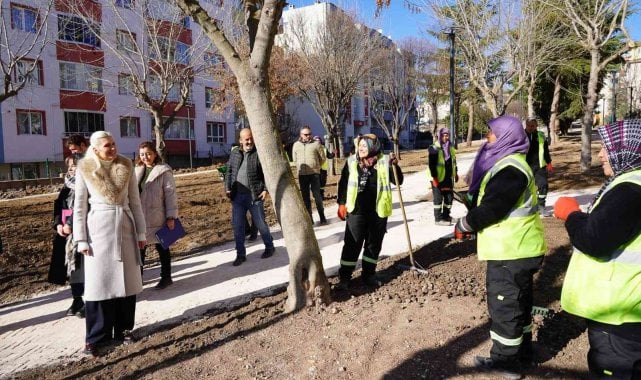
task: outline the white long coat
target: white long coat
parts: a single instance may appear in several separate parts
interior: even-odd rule
[[[166,224],[166,218],[178,218],[178,213],[175,186],[175,182],[171,167],[165,164],[157,164],[152,169],[146,180],[140,197],[146,224],[146,239],[148,244],[153,244],[158,243],[155,233]],[[138,185],[145,173],[145,165],[140,165],[135,167],[136,179]]]
[[[88,242],[92,254],[84,257],[85,273],[85,284],[84,299],[90,301],[98,301],[135,295],[142,291],[142,282],[140,268],[142,264],[137,242],[145,239],[145,223],[132,163],[128,158],[119,155],[108,167],[102,165],[96,171],[97,163],[92,157],[87,157],[79,161],[76,174],[76,185],[74,215],[74,240]]]

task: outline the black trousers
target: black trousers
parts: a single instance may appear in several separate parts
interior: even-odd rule
[[[386,231],[387,218],[381,218],[375,213],[365,215],[349,214],[347,220],[339,272],[340,279],[350,279],[355,268],[361,249],[365,246],[363,253],[362,266],[364,276],[369,276],[374,274],[376,269],[376,265],[381,250],[383,238]]]
[[[633,340],[626,339],[618,335],[611,334],[602,330],[598,325],[592,324],[588,320],[588,335],[590,348],[588,354],[589,379],[628,380],[641,379],[641,343]]]
[[[155,244],[155,247],[158,253],[161,266],[161,271],[160,275],[162,279],[171,279],[171,257],[169,249],[164,249],[161,244]],[[146,255],[146,247],[140,250],[141,260],[144,266]]]
[[[533,304],[533,276],[539,269],[543,260],[543,256],[539,257],[500,261],[496,260],[487,261],[486,286],[488,307],[491,320],[490,333],[492,340],[491,357],[499,366],[516,370],[520,369],[520,360],[525,359],[531,359],[532,323],[531,313]]]
[[[453,192],[451,189],[447,190],[432,186],[433,198],[434,211],[435,221],[445,220],[449,220],[453,201]]]
[[[323,198],[320,191],[320,174],[312,174],[310,175],[299,175],[299,184],[301,192],[302,197],[306,208],[311,218],[312,215],[311,203],[310,194],[310,190],[313,195],[315,203],[319,216],[321,222],[326,221],[325,214],[324,216]]]
[[[126,297],[97,301],[85,301],[86,325],[86,337],[85,341],[88,345],[106,341],[110,339],[121,337],[124,331],[133,329],[135,320],[136,295]]]
[[[548,175],[546,167],[545,167],[534,170],[534,178],[536,186],[537,186],[538,192],[537,198],[539,207],[541,208],[545,207],[546,199],[548,191]]]
[[[320,172],[319,178],[320,182],[320,192],[322,197],[324,198],[324,194],[325,188],[327,181],[327,170],[325,170],[321,169]]]

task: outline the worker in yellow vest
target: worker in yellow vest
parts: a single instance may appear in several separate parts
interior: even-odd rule
[[[435,222],[438,225],[444,225],[448,226],[452,224],[452,220],[450,216],[453,200],[453,188],[458,179],[456,160],[456,150],[450,141],[449,129],[445,128],[441,128],[438,133],[438,140],[428,148],[428,177],[431,177]]]
[[[585,318],[587,322],[590,348],[587,356],[590,379],[641,379],[641,217],[641,124],[641,120],[626,120],[598,128],[603,146],[598,156],[605,175],[610,177],[597,194],[587,212],[582,212],[575,198],[560,197],[555,204],[554,215],[563,220],[574,249],[565,277],[561,297],[562,308],[569,313]]]
[[[377,263],[386,229],[387,219],[392,214],[392,200],[391,183],[396,184],[394,174],[392,170],[395,165],[400,186],[403,180],[403,175],[397,164],[397,160],[392,152],[389,156],[382,154],[380,142],[375,134],[365,134],[356,140],[356,153],[349,157],[343,168],[338,186],[338,217],[342,220],[347,220],[339,272],[339,283],[336,287],[337,290],[347,290],[361,250],[364,246],[362,262],[362,279],[365,285],[377,288],[381,283],[375,272]]]
[[[520,120],[510,116],[502,116],[489,121],[488,141],[481,146],[473,164],[469,191],[476,205],[466,216],[458,220],[455,229],[457,233],[477,232],[477,250],[479,260],[487,260],[486,286],[488,307],[491,320],[490,335],[493,344],[489,356],[476,356],[474,362],[478,368],[499,373],[506,379],[520,379],[523,364],[532,362],[532,334],[533,276],[541,266],[546,249],[543,226],[538,213],[536,190],[532,171],[525,159],[529,144]]]
[[[527,119],[525,128],[526,134],[530,143],[530,147],[527,154],[526,159],[533,171],[538,192],[538,203],[539,211],[543,212],[545,208],[546,199],[548,191],[548,175],[554,171],[547,141],[542,131],[538,131],[538,124],[536,119]]]

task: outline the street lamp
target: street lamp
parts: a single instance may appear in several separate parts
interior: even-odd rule
[[[633,93],[633,86],[630,86],[628,87],[629,91],[629,107],[628,118],[632,118],[632,111]]]
[[[617,120],[616,117],[617,97],[616,87],[617,85],[617,80],[616,71],[612,71],[611,74],[612,85],[613,99],[611,123],[613,123]]]
[[[450,140],[454,145],[455,149],[457,147],[457,143],[455,121],[455,95],[454,91],[455,69],[455,27],[450,27],[449,32],[444,33],[448,35],[450,44],[450,51],[449,74],[450,107]]]

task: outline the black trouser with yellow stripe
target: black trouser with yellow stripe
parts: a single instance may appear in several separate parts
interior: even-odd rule
[[[341,279],[350,279],[355,268],[361,250],[364,246],[362,263],[363,277],[374,275],[376,268],[376,264],[381,250],[383,238],[386,231],[387,218],[380,218],[375,212],[364,215],[354,214],[348,214],[340,264],[339,275]]]
[[[491,357],[495,363],[504,368],[519,369],[521,360],[531,360],[532,352],[532,319],[531,314],[533,303],[533,276],[538,270],[542,264],[543,256],[511,260],[491,260],[487,262],[486,285],[488,307],[491,319],[490,334],[493,344],[491,351]]]
[[[641,379],[641,343],[639,340],[639,328],[635,327],[637,334],[630,336],[629,327],[625,328],[622,326],[608,326],[588,319],[588,335],[590,347],[588,355],[589,378],[603,380],[628,380]],[[620,333],[613,331],[619,329]]]

